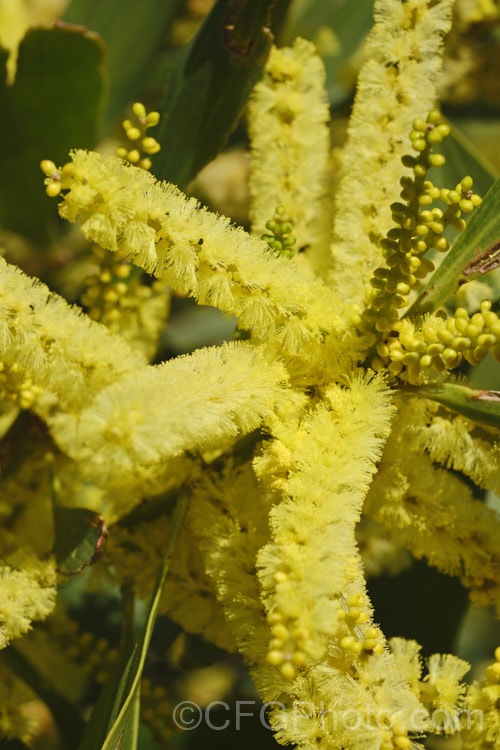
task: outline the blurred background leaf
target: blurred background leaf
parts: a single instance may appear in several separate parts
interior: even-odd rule
[[[354,2],[350,0],[299,0],[292,4],[280,41],[284,44],[289,44],[298,36],[306,38],[315,43],[325,65],[326,75],[326,87],[330,102],[335,107],[352,97],[357,75],[355,56],[373,24],[373,1]]]
[[[155,56],[168,34],[175,16],[181,4],[181,0],[90,0],[72,0],[64,15],[64,20],[76,24],[81,24],[98,33],[104,41],[106,48],[106,63],[110,81],[110,92],[105,119],[105,127],[112,125],[127,106],[133,102],[142,92],[144,76],[155,61]]]
[[[236,125],[253,87],[260,78],[271,46],[272,38],[267,28],[270,21],[270,10],[275,0],[217,0],[195,37],[183,49],[169,80],[160,108],[162,123],[156,137],[163,148],[153,161],[153,171],[157,177],[184,186],[221,150]]]
[[[5,72],[6,54],[2,49],[0,57],[0,191],[0,223],[3,227],[17,232],[41,243],[48,240],[50,220],[54,221],[57,213],[55,202],[46,195],[43,188],[43,176],[39,167],[41,159],[51,159],[57,164],[66,163],[71,148],[89,148],[95,145],[102,113],[106,89],[103,46],[97,36],[68,25],[60,24],[53,28],[37,28],[29,30],[19,47],[16,77],[12,85],[7,85]]]

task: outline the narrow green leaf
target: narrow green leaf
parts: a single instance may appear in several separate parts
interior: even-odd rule
[[[128,656],[117,664],[106,684],[103,688],[89,718],[77,750],[94,750],[101,748],[110,727],[116,718],[123,700],[133,663],[133,653],[127,652]]]
[[[158,575],[143,632],[135,643],[131,643],[132,633],[133,609],[127,602],[126,597],[128,592],[124,591],[125,618],[125,641],[123,645],[124,658],[102,691],[89,719],[78,750],[123,750],[136,747],[138,727],[138,715],[140,695],[140,682],[163,588],[169,572],[171,558],[188,506],[188,500],[186,494],[181,494],[174,511],[171,529],[167,542],[164,556]]]
[[[55,202],[45,194],[40,163],[41,159],[50,159],[59,164],[66,162],[70,148],[91,148],[95,143],[105,95],[104,54],[102,44],[97,36],[68,25],[60,24],[53,28],[36,28],[30,30],[20,44],[16,76],[13,85],[6,84],[5,59],[4,50],[0,55],[0,225],[40,242],[46,241],[49,233],[49,219],[56,221]]]
[[[272,36],[268,28],[271,8],[275,0],[218,0],[196,35],[181,53],[170,77],[160,109],[163,117],[159,133],[155,136],[163,148],[153,160],[153,171],[157,177],[183,186],[191,180],[204,165],[214,158],[223,146],[238,120],[252,89],[260,78],[272,43]]]
[[[104,0],[72,0],[64,15],[65,20],[71,23],[85,25],[88,29],[100,34],[106,45],[107,56],[106,60],[110,81],[110,92],[106,120],[106,125],[112,125],[116,119],[128,104],[132,103],[142,91],[142,83],[149,67],[153,65],[155,56],[166,36],[182,0]]]
[[[422,386],[404,388],[405,392],[409,393],[436,401],[450,409],[457,412],[474,421],[500,427],[500,391],[478,390],[451,383],[444,384],[433,384]]]
[[[280,47],[285,46],[284,37],[284,33],[290,12],[290,9],[293,5],[294,0],[278,0],[278,1],[271,10],[271,27],[275,40],[275,44]]]
[[[128,722],[120,745],[119,746],[120,750],[136,750],[138,746],[139,723],[140,713],[140,687],[135,692],[130,711],[130,717]]]
[[[500,177],[489,190],[482,203],[474,212],[466,228],[460,235],[450,251],[432,276],[421,295],[417,299],[407,313],[420,314],[433,311],[445,303],[447,299],[455,294],[460,284],[471,279],[467,276],[468,264],[481,253],[490,249],[490,254],[495,252],[495,244],[500,242]]]
[[[158,575],[144,629],[132,657],[132,667],[129,671],[129,688],[116,719],[113,724],[100,750],[123,750],[128,731],[127,727],[133,722],[133,715],[137,708],[138,695],[140,691],[140,682],[148,648],[151,638],[163,589],[170,569],[171,558],[188,506],[188,496],[181,494],[175,509],[170,532],[166,547],[165,554]]]
[[[76,747],[83,731],[84,723],[80,714],[72,703],[62,694],[57,691],[48,678],[37,669],[28,658],[12,645],[2,651],[2,657],[12,671],[32,689],[49,708],[53,716],[65,749],[72,750]]]

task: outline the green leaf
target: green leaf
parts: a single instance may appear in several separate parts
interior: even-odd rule
[[[433,384],[417,387],[408,387],[403,391],[436,401],[450,409],[457,412],[474,421],[500,427],[500,392],[494,391],[472,389],[464,386],[450,383],[443,384]]]
[[[203,166],[214,158],[227,141],[239,118],[252,89],[259,79],[271,47],[272,37],[268,29],[269,15],[274,0],[218,0],[196,35],[181,53],[170,77],[160,109],[162,122],[159,133],[155,136],[163,148],[153,160],[152,172],[158,177],[184,187]]]
[[[58,572],[68,575],[80,573],[83,568],[96,562],[104,550],[107,537],[107,527],[102,515],[94,511],[84,508],[63,506],[59,504],[60,482],[54,470],[52,454],[47,454],[45,458],[49,479],[54,518],[54,540],[53,553],[56,559]]]
[[[116,718],[123,699],[132,664],[132,657],[129,653],[127,658],[118,663],[100,694],[87,723],[78,750],[95,750],[101,747],[107,735],[109,728]]]
[[[67,575],[79,573],[85,566],[93,564],[100,556],[104,548],[107,536],[106,524],[102,515],[96,512],[83,508],[77,508],[54,505],[55,539],[53,552],[57,562],[58,571]]]
[[[489,190],[482,203],[474,212],[466,228],[460,235],[450,251],[430,279],[423,292],[409,310],[408,313],[417,314],[432,312],[445,303],[447,299],[455,294],[460,283],[470,280],[471,276],[465,276],[463,272],[468,270],[468,265],[479,253],[490,249],[490,255],[496,251],[494,245],[500,242],[500,177]]]
[[[30,30],[20,44],[16,76],[13,85],[7,85],[5,67],[6,54],[2,49],[0,59],[0,225],[40,242],[46,241],[49,234],[49,219],[56,220],[57,213],[54,201],[45,194],[40,163],[41,159],[50,159],[59,164],[67,162],[70,148],[90,148],[95,144],[105,91],[105,81],[103,61],[104,51],[98,37],[79,28],[61,24],[53,28],[36,28]]]
[[[119,746],[120,750],[135,750],[138,746],[139,721],[140,715],[140,687],[135,692],[132,704],[130,710],[130,716],[123,737]]]
[[[63,744],[69,750],[74,750],[81,736],[84,726],[83,719],[73,704],[53,687],[48,677],[41,673],[23,653],[11,645],[2,652],[2,657],[6,662],[9,668],[33,690],[49,708],[53,716]]]
[[[101,750],[117,750],[122,748],[127,727],[132,720],[134,711],[140,690],[140,681],[162,593],[170,568],[171,558],[188,506],[188,496],[181,494],[175,509],[165,553],[157,578],[147,618],[143,632],[132,655],[132,667],[129,671],[129,688],[126,697],[103,745]]]
[[[284,38],[284,33],[291,7],[293,6],[295,0],[278,0],[271,10],[271,26],[272,32],[275,38],[275,45],[281,47],[286,45]]]
[[[64,15],[66,21],[76,24],[82,24],[94,32],[98,32],[105,42],[107,54],[106,60],[110,81],[110,90],[108,107],[106,115],[106,124],[111,125],[129,103],[130,105],[142,91],[142,84],[149,67],[153,65],[155,56],[165,38],[182,0],[90,0],[72,0]]]
[[[146,621],[142,632],[132,649],[126,648],[130,655],[123,667],[106,686],[90,717],[84,736],[77,750],[123,750],[136,747],[138,727],[138,703],[140,695],[140,682],[161,596],[170,568],[171,558],[188,506],[187,495],[181,494],[174,511],[171,528],[167,542],[164,557],[156,581]],[[107,727],[104,736],[102,732],[102,726]]]

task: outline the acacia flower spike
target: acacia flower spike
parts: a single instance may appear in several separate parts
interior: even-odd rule
[[[79,221],[81,232],[89,239],[127,259],[163,280],[180,293],[193,295],[200,304],[212,305],[237,317],[240,327],[252,330],[254,337],[262,340],[277,339],[285,352],[298,355],[305,343],[322,341],[328,334],[346,331],[340,315],[342,304],[320,280],[303,281],[293,263],[272,253],[264,242],[231,225],[227,219],[213,215],[191,198],[187,198],[173,185],[158,182],[148,173],[114,158],[102,159],[98,154],[76,151],[71,154],[72,161],[47,179],[47,189],[55,181],[63,192],[63,199],[59,206],[60,215],[72,222]]]

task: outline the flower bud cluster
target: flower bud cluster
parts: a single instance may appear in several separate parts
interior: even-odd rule
[[[46,159],[41,161],[40,165],[42,172],[46,175],[45,184],[45,188],[46,194],[50,197],[54,197],[58,196],[62,189],[67,187],[68,184],[75,175],[74,165],[70,162],[66,164],[60,169],[58,169],[53,161]]]
[[[339,600],[338,615],[338,641],[341,649],[353,655],[362,662],[372,655],[381,655],[384,649],[380,630],[368,624],[370,617],[363,595],[355,593],[348,596],[342,595]],[[295,668],[305,666],[307,662],[307,641],[310,635],[309,631],[303,627],[292,627],[286,622],[280,613],[274,612],[268,616],[268,622],[272,635],[267,656],[268,663],[279,668],[282,675],[288,679],[294,679],[297,673]],[[285,577],[285,573],[277,574]]]
[[[475,681],[469,686],[466,697],[467,714],[471,718],[462,730],[461,745],[464,750],[491,749],[498,747],[500,736],[500,727],[498,709],[500,702],[500,646],[495,649],[495,661],[485,668],[485,680]]]
[[[338,609],[340,648],[357,656],[362,660],[373,654],[379,655],[383,653],[383,644],[380,637],[381,633],[378,628],[371,626],[362,628],[370,619],[363,596],[356,593],[348,596],[341,595]]]
[[[420,384],[427,371],[440,372],[456,368],[464,359],[472,365],[477,366],[490,351],[496,361],[500,361],[500,319],[497,313],[491,310],[491,302],[485,299],[480,305],[480,311],[470,316],[465,308],[457,308],[453,316],[446,319],[437,315],[432,315],[425,318],[419,327],[411,321],[404,319],[394,325],[394,335],[389,336],[385,341],[378,341],[375,347],[376,353],[372,360],[372,367],[378,371],[386,369],[394,376],[403,376],[412,384]]]
[[[292,234],[293,224],[291,220],[284,218],[285,208],[280,205],[275,209],[275,213],[272,219],[266,222],[266,228],[271,233],[261,235],[261,239],[264,241],[278,254],[288,258],[292,257],[294,253],[293,247],[296,242],[296,237]]]
[[[34,385],[31,379],[23,369],[16,363],[10,366],[0,361],[0,400],[4,400],[13,403],[21,409],[27,409],[31,408],[36,399],[42,392],[41,388]]]
[[[144,104],[137,102],[132,105],[133,118],[124,120],[122,124],[126,135],[127,139],[133,143],[133,148],[122,147],[116,148],[116,155],[124,160],[143,168],[149,170],[151,166],[151,159],[147,156],[141,158],[141,152],[152,155],[158,153],[161,147],[159,143],[152,137],[147,135],[148,129],[157,125],[160,119],[160,114],[156,111],[147,113]]]
[[[401,178],[401,202],[396,202],[391,205],[394,226],[380,244],[387,265],[376,269],[370,282],[374,290],[370,305],[362,314],[358,326],[363,335],[365,346],[372,346],[391,332],[399,318],[399,311],[408,305],[410,292],[420,289],[422,280],[434,270],[434,264],[423,256],[432,248],[440,252],[447,252],[449,244],[443,233],[449,224],[460,231],[466,226],[461,214],[470,212],[481,203],[481,198],[472,192],[472,178],[467,176],[457,185],[455,190],[439,189],[425,177],[429,168],[444,165],[444,155],[430,151],[449,134],[449,126],[441,121],[441,114],[434,110],[429,113],[426,121],[419,119],[414,120],[410,137],[414,149],[418,152],[417,156],[404,156],[402,160],[404,165],[413,169],[413,177],[405,176]],[[444,211],[431,205],[439,198],[448,206]]]
[[[127,283],[131,275],[132,267],[125,261],[115,258],[104,251],[98,246],[93,246],[93,254],[99,265],[99,273],[87,276],[84,280],[87,289],[82,296],[81,301],[88,309],[89,317],[105,324],[114,332],[119,332],[119,322],[125,306],[130,306],[129,283]]]
[[[92,251],[98,265],[97,271],[84,279],[86,288],[81,298],[82,304],[86,306],[90,318],[104,324],[114,333],[120,334],[132,345],[142,349],[149,358],[156,350],[158,336],[169,310],[169,291],[167,285],[159,280],[154,280],[151,284],[143,283],[143,275],[127,262],[95,245]]]
[[[135,102],[132,108],[135,120],[129,119],[124,120],[122,124],[128,139],[134,143],[133,148],[120,147],[116,149],[116,155],[127,162],[133,164],[146,170],[150,169],[152,163],[149,157],[141,157],[141,152],[152,155],[158,153],[161,148],[160,144],[153,138],[147,135],[148,128],[156,126],[159,122],[160,116],[158,112],[154,111],[147,113],[143,103]],[[73,162],[68,162],[59,170],[53,161],[45,159],[40,162],[41,171],[46,175],[45,186],[46,193],[50,197],[57,197],[62,189],[67,189],[71,185],[73,180],[84,179],[76,172]]]
[[[288,623],[285,623],[283,616],[279,612],[274,612],[268,616],[268,623],[270,627],[272,636],[269,646],[269,651],[266,658],[268,663],[273,666],[279,667],[281,674],[288,679],[294,679],[296,675],[296,666],[302,667],[306,665],[307,657],[305,652],[307,639],[311,635],[306,628],[298,627],[290,628]]]
[[[338,633],[339,644],[342,651],[353,658],[353,667],[356,680],[365,685],[370,682],[371,671],[370,660],[381,656],[384,652],[384,642],[380,629],[370,624],[370,614],[368,608],[368,601],[365,595],[361,593],[353,593],[349,595],[342,594],[339,601],[338,618],[339,622]],[[381,737],[380,750],[410,750],[412,744],[402,722],[398,719],[397,714],[390,715],[386,717],[386,725]]]
[[[140,715],[141,721],[147,725],[159,743],[164,743],[170,740],[172,733],[173,726],[172,718],[174,706],[168,698],[166,689],[160,685],[153,685],[149,679],[143,679],[141,682],[141,706]]]
[[[53,618],[48,624],[50,635],[58,644],[70,660],[81,663],[84,672],[102,685],[109,679],[111,671],[115,665],[119,655],[118,649],[112,647],[107,639],[96,635],[90,631],[81,631],[77,623],[66,616]]]

